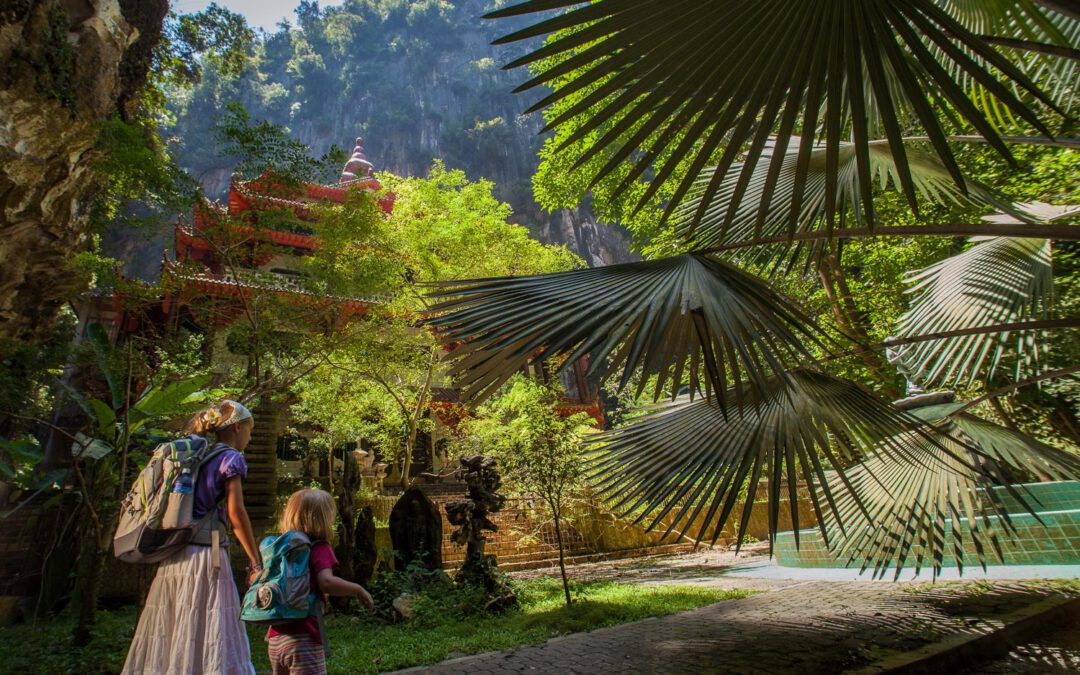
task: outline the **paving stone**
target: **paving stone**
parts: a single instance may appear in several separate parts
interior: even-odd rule
[[[442,675],[458,672],[516,672],[600,675],[623,673],[727,673],[751,675],[769,673],[835,673],[879,660],[885,652],[910,650],[954,634],[988,632],[999,624],[994,618],[1063,590],[1051,583],[1014,581],[986,582],[893,583],[817,581],[793,584],[741,599],[722,602],[673,615],[554,639],[541,646],[520,648],[513,652],[483,654],[409,671]],[[637,577],[649,577],[642,570]]]

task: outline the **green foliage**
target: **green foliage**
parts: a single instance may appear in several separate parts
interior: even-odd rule
[[[38,81],[40,87],[66,107],[71,108],[76,105],[75,93],[72,88],[72,82],[74,71],[74,55],[72,47],[67,38],[70,24],[70,16],[61,4],[57,3],[50,6],[47,19],[47,31],[43,41],[46,47],[42,50],[44,62],[38,72],[42,75]]]
[[[479,653],[541,643],[550,637],[615,625],[655,616],[663,616],[719,601],[744,597],[750,592],[672,585],[650,587],[608,582],[588,582],[573,585],[577,602],[568,608],[561,600],[561,585],[554,579],[513,582],[515,592],[521,600],[520,607],[500,614],[473,612],[468,606],[467,591],[449,590],[438,600],[423,600],[419,603],[432,611],[424,621],[390,625],[376,624],[364,617],[330,616],[327,621],[328,638],[334,653],[327,665],[330,673],[374,673],[412,666],[436,663],[454,655]],[[257,671],[266,669],[265,650],[255,650],[254,658]],[[435,608],[445,608],[450,614],[440,617]],[[262,633],[251,631],[254,645]]]
[[[0,439],[0,479],[12,482],[22,488],[30,487],[28,480],[44,456],[43,450],[35,439],[29,438],[18,438],[12,440]],[[7,506],[0,503],[0,507]]]
[[[161,224],[189,205],[195,194],[195,182],[174,163],[163,140],[149,124],[124,121],[114,116],[99,125],[96,149],[101,159],[94,165],[99,189],[91,206],[90,223],[93,232],[101,232],[108,228],[115,229],[145,228]]]
[[[162,49],[176,80],[181,83],[194,84],[200,81],[204,66],[209,65],[226,75],[237,75],[242,72],[246,65],[255,41],[255,34],[242,15],[231,11],[212,2],[204,11],[193,14],[170,14],[166,27]]]
[[[168,435],[158,424],[166,421],[188,416],[211,401],[221,397],[223,391],[206,389],[212,376],[203,375],[173,381],[161,380],[153,381],[128,405],[121,378],[129,374],[115,371],[115,364],[109,361],[113,355],[106,341],[99,351],[100,368],[109,383],[114,398],[111,403],[97,398],[88,398],[73,388],[69,393],[85,412],[90,421],[92,436],[77,436],[77,441],[82,447],[77,451],[80,456],[84,454],[100,459],[117,450],[126,451],[129,444],[141,445],[145,450]]]
[[[497,200],[493,194],[494,184],[487,180],[469,181],[462,170],[448,170],[442,161],[436,161],[425,178],[414,177],[402,178],[386,174],[379,175],[387,189],[397,196],[392,217],[387,221],[391,250],[401,252],[416,282],[435,282],[453,279],[527,275],[569,270],[583,265],[582,261],[562,246],[545,245],[531,238],[527,229],[507,222],[512,216],[509,206]]]
[[[551,385],[519,375],[507,382],[500,395],[478,407],[473,417],[463,422],[463,447],[494,458],[508,488],[520,494],[535,494],[551,504],[555,517],[561,517],[561,507],[582,484],[584,464],[581,442],[592,420],[586,413],[580,413],[567,417],[560,416],[557,407],[559,392]]]
[[[501,615],[469,615],[467,619],[433,616],[429,625],[411,623],[390,625],[359,616],[333,614],[326,618],[327,634],[333,653],[327,664],[330,674],[372,674],[405,667],[437,663],[453,654],[469,654],[540,643],[550,637],[674,613],[716,602],[744,597],[750,592],[672,585],[651,587],[603,582],[578,584],[575,591],[582,600],[569,609],[561,604],[561,588],[550,579],[516,583],[523,607]],[[137,617],[134,607],[122,610],[99,612],[99,630],[93,642],[81,649],[70,642],[72,618],[66,614],[51,620],[0,629],[0,648],[8,654],[6,664],[12,671],[59,675],[66,673],[115,673],[121,670]],[[248,626],[253,659],[257,672],[270,672],[265,645],[265,627]]]
[[[430,570],[418,561],[413,561],[403,570],[381,571],[369,589],[375,602],[377,615],[396,618],[392,603],[398,596],[405,594],[413,596],[415,615],[410,621],[423,625],[434,625],[452,614],[457,618],[463,620],[482,613],[486,599],[483,590],[467,585],[453,583],[442,569]]]
[[[1008,138],[1009,143],[1052,143],[1059,157],[1069,155],[1046,125],[1052,102],[1038,87],[1055,78],[1064,84],[1054,93],[1069,109],[1077,70],[1031,67],[1048,45],[1001,53],[996,46],[1019,38],[1062,44],[1080,25],[1075,16],[1033,3],[837,2],[701,3],[666,0],[597,0],[593,3],[528,1],[491,12],[489,19],[534,15],[534,26],[505,34],[502,44],[550,34],[548,41],[510,64],[534,66],[522,89],[553,88],[533,109],[544,110],[554,137],[546,146],[536,184],[546,207],[570,206],[591,196],[598,213],[631,218],[643,251],[660,259],[581,273],[440,285],[434,325],[459,344],[452,373],[479,399],[532,358],[589,353],[600,378],[622,369],[621,383],[655,384],[658,395],[671,375],[678,390],[683,372],[712,399],[674,406],[609,433],[595,466],[597,487],[630,510],[716,519],[717,532],[734,508],[738,486],[767,477],[771,514],[778,512],[783,475],[793,501],[800,477],[817,509],[830,509],[843,524],[860,509],[875,519],[844,532],[844,539],[871,532],[883,537],[880,551],[867,553],[867,564],[881,564],[890,545],[923,541],[947,513],[959,518],[957,503],[979,503],[978,482],[1006,480],[977,449],[905,447],[924,432],[856,384],[808,367],[809,347],[869,382],[896,399],[888,366],[871,334],[883,328],[912,339],[956,329],[992,332],[995,323],[1044,315],[1051,296],[1049,245],[1010,246],[994,225],[955,227],[1000,239],[979,246],[998,257],[973,248],[957,257],[959,241],[912,247],[905,240],[849,246],[841,237],[874,237],[880,201],[888,221],[970,223],[986,212],[967,203],[973,197],[1015,217],[1020,210],[968,178],[957,159],[985,158],[981,151],[958,152],[963,143],[977,142],[1008,159],[1003,130],[1039,139]],[[854,291],[856,276],[904,277],[902,263],[949,254],[934,304],[956,310],[932,315],[902,297],[910,279],[894,284],[884,301],[871,306]],[[773,292],[758,275],[776,269],[789,273],[778,280],[817,305],[836,341],[807,339],[786,355],[775,348],[815,324],[782,296],[742,312],[728,303],[736,284],[745,298]],[[843,470],[869,456],[880,462],[878,473],[907,487],[877,490],[883,478],[865,481],[872,508],[864,509]],[[697,285],[671,254],[726,244],[729,237],[751,244],[746,254],[714,249],[681,257],[708,266],[715,283]],[[780,325],[758,326],[774,306],[789,307],[793,332]],[[825,467],[835,471],[847,513],[841,513],[825,486]],[[977,365],[986,380],[998,379],[986,364],[1023,357],[1014,349]],[[972,339],[967,364],[982,360],[981,338]],[[661,208],[682,226],[674,232],[654,216]],[[904,459],[913,452],[934,457],[916,467]],[[746,275],[709,257],[724,257],[754,274]],[[888,186],[897,186],[904,200],[889,204]],[[1033,445],[1017,454],[1038,461]],[[904,316],[929,316],[914,328]],[[1017,368],[1008,387],[1024,386]],[[875,298],[876,286],[868,280],[863,294]],[[954,346],[971,335],[944,337]],[[556,20],[541,14],[564,9]],[[927,151],[921,159],[907,145]]]
[[[417,317],[427,309],[422,283],[472,276],[494,276],[561,271],[582,265],[580,260],[561,246],[544,245],[530,238],[527,229],[507,222],[511,209],[493,196],[491,181],[468,181],[464,173],[435,162],[427,177],[402,178],[384,173],[378,177],[396,198],[391,215],[381,213],[374,198],[362,192],[352,195],[345,204],[321,207],[312,228],[323,244],[302,262],[316,287],[329,296],[373,299],[377,304],[361,324],[354,325],[326,356],[326,366],[297,381],[293,388],[298,400],[292,409],[295,418],[321,428],[326,443],[361,437],[371,440],[385,461],[400,462],[408,455],[418,432],[431,432],[434,421],[425,414],[432,387],[443,381],[440,350],[432,333],[417,327]]]
[[[343,162],[342,150],[333,147],[319,160],[311,156],[308,146],[292,138],[287,128],[266,120],[255,121],[240,102],[227,103],[225,112],[216,119],[213,130],[220,156],[237,161],[233,172],[242,179],[257,178],[270,168],[273,172],[275,180],[283,182],[285,187],[305,181],[313,180],[337,170]]]
[[[71,349],[71,337],[75,329],[75,318],[72,313],[64,311],[47,339],[36,345],[14,340],[0,340],[0,414],[13,413],[29,418],[44,419],[52,410],[55,381],[67,360]],[[13,426],[8,431],[25,425],[25,420],[8,420],[4,422]]]
[[[399,173],[421,174],[436,156],[474,178],[481,176],[497,179],[496,192],[501,200],[530,206],[528,178],[533,168],[533,154],[540,144],[535,121],[518,115],[521,109],[510,90],[511,76],[495,67],[505,60],[506,52],[489,47],[498,27],[477,18],[491,3],[487,0],[360,0],[319,7],[307,4],[300,20],[282,24],[257,40],[253,57],[240,76],[223,73],[208,64],[200,84],[171,98],[171,108],[178,121],[176,132],[183,142],[183,164],[197,174],[224,166],[214,150],[196,139],[203,138],[226,102],[241,101],[254,116],[293,129],[320,154],[333,143],[345,143],[357,135],[364,136],[370,158],[378,165],[391,163]],[[484,127],[499,116],[505,123]]]
[[[97,617],[97,630],[92,641],[84,646],[75,644],[71,637],[76,620],[70,612],[56,618],[0,628],[0,643],[5,653],[5,667],[17,671],[57,675],[76,673],[91,675],[104,675],[121,672],[137,619],[137,608],[131,607],[116,611],[99,611]]]

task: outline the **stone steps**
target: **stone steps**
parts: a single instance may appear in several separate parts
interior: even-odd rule
[[[587,553],[565,556],[564,563],[568,565],[641,557],[665,555],[673,555],[690,552],[694,547],[690,544],[670,544],[651,547],[598,553]],[[532,554],[523,554],[507,556],[496,556],[497,567],[502,571],[513,571],[559,567],[557,548],[553,556]],[[458,559],[444,560],[444,566],[450,569],[457,569],[464,560]]]

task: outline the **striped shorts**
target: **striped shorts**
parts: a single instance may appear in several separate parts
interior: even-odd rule
[[[323,645],[314,641],[309,635],[294,635],[282,634],[269,637],[269,658],[271,663],[273,675],[325,675],[327,671]]]

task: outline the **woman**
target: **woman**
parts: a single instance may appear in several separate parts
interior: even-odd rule
[[[232,574],[226,539],[221,536],[220,545],[192,544],[160,563],[132,642],[124,668],[123,674],[186,675],[249,675],[254,673],[247,636],[239,618],[239,596]],[[248,579],[258,573],[260,557],[243,500],[242,482],[248,471],[242,452],[250,441],[254,420],[250,411],[240,403],[227,400],[195,414],[184,430],[196,442],[207,442],[204,437],[213,431],[218,445],[226,446],[200,468],[195,486],[193,516],[197,519],[217,509],[221,522],[230,521],[236,537],[249,559]]]

